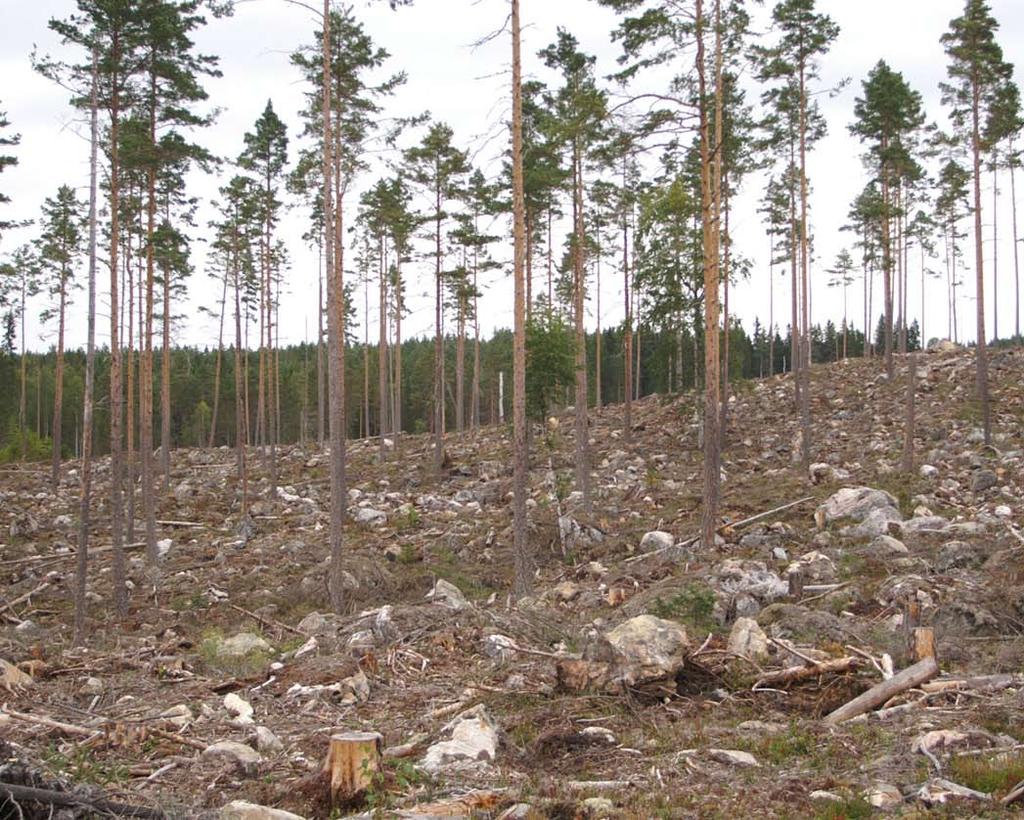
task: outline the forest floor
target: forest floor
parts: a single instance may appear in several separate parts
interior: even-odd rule
[[[635,404],[632,441],[622,437],[620,405],[591,414],[594,514],[586,515],[572,490],[573,440],[571,412],[534,434],[529,539],[537,562],[536,595],[511,608],[511,442],[504,428],[449,436],[450,475],[435,479],[428,436],[404,436],[380,463],[377,441],[349,443],[350,523],[346,529],[347,613],[329,615],[326,584],[328,463],[314,445],[281,450],[279,498],[269,498],[265,466],[252,451],[252,525],[241,528],[232,450],[176,450],[168,489],[158,502],[159,539],[167,539],[156,588],[137,547],[129,551],[130,615],[121,622],[112,613],[106,460],[97,465],[87,647],[70,645],[78,477],[69,464],[56,494],[44,469],[5,467],[0,475],[0,657],[18,667],[0,666],[0,817],[93,816],[25,801],[18,814],[1,783],[21,783],[159,809],[171,817],[287,817],[267,809],[221,814],[224,804],[242,800],[309,818],[348,815],[329,807],[320,771],[332,732],[379,731],[387,751],[382,770],[352,813],[370,816],[589,817],[865,817],[884,812],[921,817],[1001,816],[1024,808],[1001,802],[1024,777],[1024,350],[992,351],[993,447],[981,442],[972,355],[965,351],[919,356],[915,470],[900,473],[907,360],[890,383],[878,361],[852,360],[813,371],[813,477],[792,458],[800,440],[788,376],[735,385],[723,463],[723,520],[733,523],[803,498],[809,500],[756,522],[724,528],[721,543],[700,549],[701,459],[693,396],[649,396]],[[653,684],[576,691],[557,672],[563,658],[594,659],[598,636],[644,613],[685,627],[687,656]],[[904,618],[919,614],[920,624],[934,627],[942,678],[901,693],[880,712],[832,726],[822,717],[882,680],[888,654],[897,671],[910,665]],[[891,508],[860,523],[815,520],[815,509],[843,487],[871,487],[891,493]],[[773,669],[853,657],[846,671],[814,674],[789,684],[760,682]],[[786,573],[798,568],[806,581],[803,593],[790,594]]]

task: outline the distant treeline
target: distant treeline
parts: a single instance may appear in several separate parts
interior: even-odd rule
[[[171,429],[173,446],[207,446],[213,421],[217,349],[175,346],[171,353]],[[703,346],[688,327],[677,330],[640,325],[634,335],[634,350],[639,362],[634,396],[690,390],[702,381]],[[279,349],[281,443],[316,440],[322,427],[318,413],[318,397],[326,412],[326,388],[318,390],[317,344],[311,343]],[[346,404],[350,438],[379,434],[378,347],[352,343],[346,349]],[[427,432],[432,419],[433,339],[413,339],[402,343],[401,396],[403,432]],[[757,322],[751,335],[739,324],[732,325],[728,347],[731,380],[758,378],[789,370],[790,347],[788,328],[785,336],[775,333],[774,344]],[[495,424],[502,415],[498,408],[503,394],[505,419],[511,414],[512,334],[502,329],[480,344],[480,423]],[[46,458],[53,405],[55,352],[26,354],[25,378],[26,422],[34,458]],[[0,457],[7,461],[20,455],[19,409],[21,390],[21,358],[6,345],[0,356]],[[85,354],[79,349],[66,353],[63,423],[66,457],[76,456],[80,450]],[[624,401],[623,330],[619,327],[601,331],[601,404]],[[813,362],[819,363],[864,355],[864,334],[852,328],[845,333],[830,322],[812,329]],[[221,357],[221,373],[213,445],[235,444],[234,350],[225,347]],[[110,351],[98,350],[96,377],[95,453],[108,452]],[[446,428],[455,429],[456,337],[445,339]],[[249,350],[242,360],[247,370],[249,431],[255,430],[258,352]],[[571,379],[558,374],[533,373],[531,377],[556,384],[548,393],[552,404],[572,404]],[[466,425],[472,422],[473,339],[465,344],[465,375]],[[592,404],[596,395],[595,334],[587,334]],[[920,348],[915,326],[910,327],[910,349]],[[389,385],[393,380],[393,351],[388,351]],[[154,385],[160,385],[160,357],[156,357]],[[160,423],[160,402],[154,401],[156,430]],[[506,384],[501,391],[501,372]]]

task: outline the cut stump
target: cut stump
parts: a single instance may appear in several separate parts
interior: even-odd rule
[[[383,738],[381,734],[376,732],[348,732],[331,735],[328,754],[324,764],[324,772],[330,775],[330,792],[332,804],[338,805],[349,801],[371,785],[374,777],[379,770],[382,752]]]

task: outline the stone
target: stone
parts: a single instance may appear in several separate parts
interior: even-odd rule
[[[733,625],[729,636],[727,648],[729,652],[748,658],[755,661],[767,658],[768,654],[768,640],[766,634],[753,618],[738,618]]]
[[[936,558],[936,568],[943,572],[956,568],[974,568],[980,566],[986,558],[982,549],[967,542],[958,540],[945,542],[940,549]]]
[[[872,539],[889,532],[891,523],[900,524],[903,520],[901,513],[894,507],[884,506],[870,510],[859,524],[846,527],[840,531],[842,535],[853,539],[868,538]]]
[[[642,554],[671,548],[674,543],[674,538],[670,533],[662,531],[651,531],[644,534],[640,541],[639,550]]]
[[[255,804],[240,800],[236,800],[224,806],[221,810],[219,816],[220,820],[306,820],[302,816],[286,811]]]
[[[836,793],[824,790],[816,790],[811,792],[808,796],[810,800],[818,800],[834,802],[844,802],[842,797]]]
[[[512,639],[504,635],[498,634],[485,636],[483,643],[483,648],[484,654],[491,658],[504,662],[510,661],[514,656],[514,648],[516,645]]]
[[[986,491],[998,485],[999,479],[997,475],[994,471],[987,469],[983,469],[975,472],[971,479],[970,487],[971,491],[977,493]]]
[[[579,585],[571,581],[563,581],[554,587],[552,591],[555,599],[561,602],[566,603],[570,602],[579,596],[581,591]]]
[[[870,547],[871,552],[881,558],[906,555],[910,552],[903,542],[889,535],[879,535],[871,542]]]
[[[242,632],[222,641],[216,649],[216,654],[221,658],[244,657],[253,653],[269,653],[272,649],[271,645],[260,636],[249,632]]]
[[[831,496],[818,509],[815,516],[821,529],[831,522],[846,518],[862,521],[873,511],[880,508],[898,509],[898,501],[889,492],[862,486],[842,488]]]
[[[923,464],[919,469],[919,474],[922,478],[929,479],[935,478],[939,472],[938,468],[930,464]]]
[[[934,339],[927,345],[927,352],[938,354],[949,354],[958,352],[962,350],[960,345],[948,339]]]
[[[101,693],[106,689],[104,682],[100,679],[96,677],[90,676],[83,683],[80,690],[83,694],[96,695]]]
[[[899,789],[890,784],[884,783],[879,783],[873,785],[864,791],[863,796],[866,801],[876,808],[885,810],[894,808],[903,803],[903,796]]]
[[[438,579],[433,588],[426,597],[437,603],[457,611],[462,610],[468,607],[469,603],[459,589],[453,584],[443,579]]]
[[[202,753],[202,757],[214,759],[224,759],[232,763],[239,773],[249,776],[254,776],[258,771],[259,766],[262,762],[262,757],[256,750],[240,742],[228,740],[223,740],[208,746]]]
[[[738,750],[716,749],[708,749],[708,755],[714,760],[723,764],[744,767],[759,767],[759,763],[753,755],[747,752]]]
[[[254,710],[252,706],[245,700],[235,693],[230,693],[224,697],[223,703],[225,708],[234,718],[239,725],[250,725],[254,722],[252,717]]]
[[[375,527],[384,526],[387,522],[387,514],[383,511],[368,507],[358,507],[353,510],[352,517],[356,524]]]
[[[264,754],[273,754],[281,752],[284,747],[282,741],[269,728],[262,726],[257,726],[255,730],[255,734],[257,749]]]
[[[188,706],[184,704],[178,704],[169,708],[160,714],[160,717],[164,719],[180,730],[186,727],[194,718],[193,714]]]
[[[486,709],[481,705],[461,714],[445,728],[444,733],[449,734],[449,739],[432,744],[418,765],[424,771],[432,775],[448,772],[471,770],[486,768],[496,759],[498,742],[497,728]]]
[[[613,816],[616,810],[615,805],[611,799],[604,797],[588,797],[583,802],[583,806],[587,813],[587,817],[595,820],[599,820]]]
[[[1007,505],[998,505],[993,512],[996,517],[1004,519],[1010,519],[1013,515],[1013,510]]]
[[[650,615],[641,615],[628,620],[608,633],[607,640],[618,656],[619,660],[637,671],[634,683],[673,675],[682,665],[690,646],[685,628],[680,624]]]
[[[173,545],[172,539],[160,539],[156,544],[159,559],[160,558],[164,558],[169,554]]]

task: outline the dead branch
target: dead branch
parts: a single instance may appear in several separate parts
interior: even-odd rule
[[[820,662],[816,662],[808,665],[791,667],[765,674],[755,684],[753,689],[758,690],[765,686],[772,686],[783,685],[816,677],[826,674],[838,674],[847,672],[859,666],[861,662],[857,657],[846,657]]]
[[[228,604],[231,608],[254,619],[259,623],[263,625],[270,626],[283,630],[304,638],[309,638],[310,636],[298,629],[283,623],[260,615],[235,604]]]
[[[891,679],[883,681],[837,709],[824,718],[824,722],[829,725],[836,725],[871,710],[903,692],[921,685],[938,675],[939,669],[938,663],[934,656],[930,656],[900,672]]]

